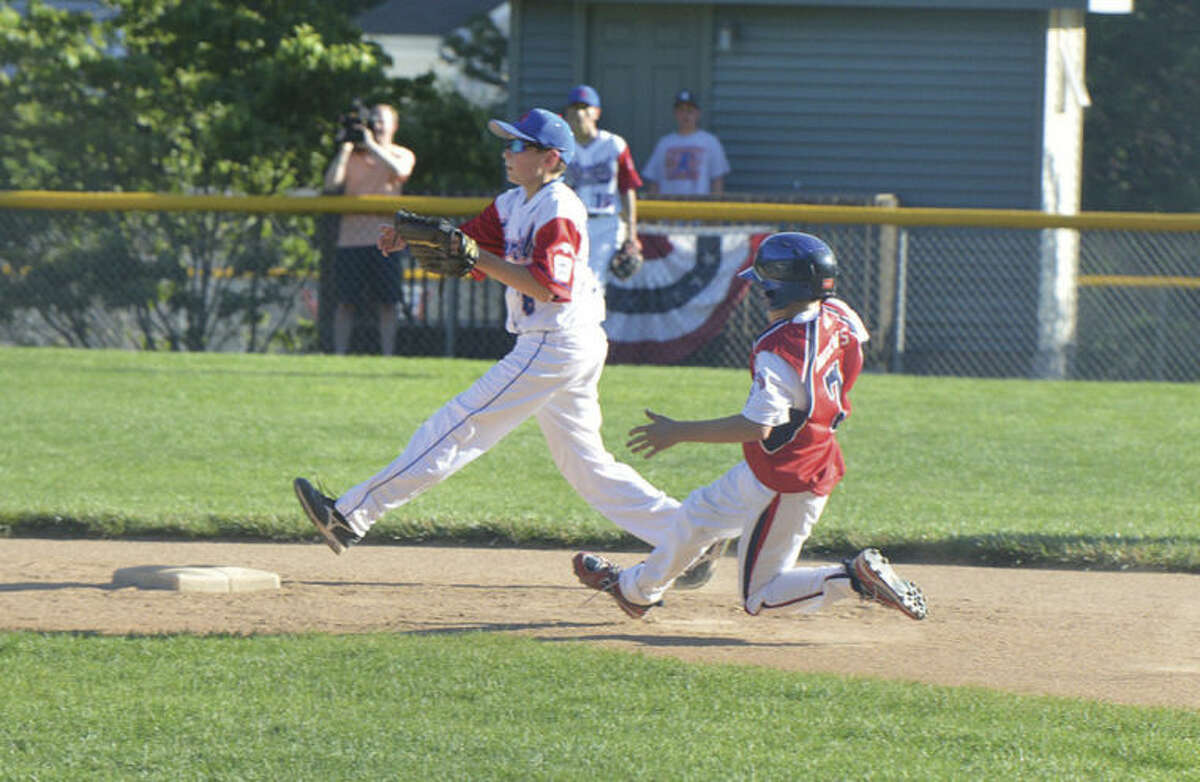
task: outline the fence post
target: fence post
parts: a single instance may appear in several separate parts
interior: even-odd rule
[[[443,300],[442,305],[442,310],[445,327],[444,355],[451,358],[455,356],[456,338],[456,330],[458,318],[458,294],[459,278],[450,278],[448,286],[442,287]]]
[[[891,224],[865,225],[866,263],[863,270],[862,289],[852,304],[859,307],[873,338],[879,340],[875,346],[866,346],[876,363],[886,369],[891,361],[890,349],[894,342],[892,330],[895,320],[894,310],[896,261],[899,227]],[[882,207],[899,207],[899,199],[891,194],[879,194],[874,197],[872,205]]]
[[[893,311],[894,318],[892,359],[890,369],[891,373],[902,373],[904,369],[906,310],[906,294],[908,250],[909,232],[907,228],[900,228],[896,247],[895,300]]]
[[[1170,288],[1164,286],[1158,289],[1158,300],[1159,310],[1158,325],[1155,331],[1155,349],[1153,359],[1153,379],[1157,381],[1164,381],[1163,367],[1166,350],[1170,310],[1169,303]]]
[[[334,320],[337,301],[336,287],[334,283],[334,266],[340,217],[336,215],[321,215],[316,219],[313,242],[318,251],[317,310],[316,326],[317,338],[317,349],[321,352],[331,354],[335,352],[334,337]]]
[[[1067,377],[1068,351],[1075,340],[1077,313],[1077,296],[1079,253],[1079,233],[1071,229],[1046,229],[1041,232],[1041,255],[1039,267],[1037,345],[1032,370],[1033,377],[1043,379],[1063,379]]]

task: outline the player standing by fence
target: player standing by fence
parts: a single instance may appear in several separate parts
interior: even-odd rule
[[[697,99],[691,90],[685,89],[676,94],[673,110],[677,131],[666,135],[659,139],[644,169],[649,194],[678,195],[720,195],[724,193],[724,179],[731,169],[722,145],[715,135],[698,127],[701,113]]]
[[[578,193],[588,212],[588,230],[590,243],[589,266],[602,284],[606,284],[612,271],[611,265],[618,250],[640,259],[641,245],[637,237],[637,189],[643,185],[627,143],[621,136],[599,128],[598,123],[602,112],[600,98],[593,86],[579,85],[569,90],[564,115],[572,130],[576,144],[576,153],[566,172],[565,181]],[[631,270],[618,268],[616,275],[628,277]]]

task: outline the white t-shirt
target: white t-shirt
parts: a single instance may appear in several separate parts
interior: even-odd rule
[[[725,176],[731,170],[720,141],[714,135],[702,129],[689,134],[670,133],[660,139],[642,173],[646,179],[654,180],[657,184],[659,193],[667,195],[703,195],[711,192],[711,180]]]

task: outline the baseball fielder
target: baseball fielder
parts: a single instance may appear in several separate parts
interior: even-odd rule
[[[921,620],[926,614],[926,601],[919,587],[900,578],[877,549],[866,549],[841,564],[797,568],[796,559],[845,468],[834,430],[850,413],[849,393],[862,367],[861,344],[869,338],[859,316],[844,302],[835,298],[837,265],[832,250],[817,237],[801,233],[779,233],[761,243],[753,266],[740,274],[765,289],[770,326],[754,341],[750,358],[751,390],[741,413],[706,421],[677,421],[647,410],[651,423],[631,429],[630,448],[649,457],[679,442],[741,442],[745,459],[713,483],[689,494],[673,532],[641,563],[625,571],[599,555],[581,552],[572,559],[575,573],[586,586],[609,593],[627,614],[638,619],[659,602],[674,580],[715,541],[741,536],[738,548],[740,595],[744,609],[753,616],[765,610],[787,609],[808,612],[856,593]]]
[[[637,238],[636,190],[642,183],[627,144],[622,137],[597,126],[602,110],[597,90],[587,85],[578,85],[569,91],[564,114],[573,131],[576,143],[576,153],[566,172],[565,181],[576,191],[588,212],[587,224],[590,244],[589,265],[602,284],[606,284],[610,276],[610,263],[619,248],[640,256],[640,243]]]
[[[404,504],[483,454],[528,417],[535,416],[563,478],[595,509],[622,528],[653,545],[662,545],[680,504],[645,481],[632,467],[616,461],[602,443],[598,383],[609,347],[603,330],[604,300],[600,286],[588,265],[587,213],[580,199],[561,179],[576,150],[572,134],[562,117],[536,108],[514,123],[490,120],[489,131],[508,141],[503,153],[507,177],[516,186],[500,195],[478,216],[459,227],[471,240],[470,275],[489,276],[506,285],[507,329],[517,336],[514,348],[476,382],[437,411],[414,432],[403,452],[382,470],[335,499],[322,494],[301,477],[293,485],[303,509],[335,554],[360,540],[384,513]],[[391,225],[382,230],[377,246],[385,253],[403,245],[403,239]]]

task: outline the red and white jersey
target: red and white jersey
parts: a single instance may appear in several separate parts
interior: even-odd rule
[[[560,178],[547,183],[527,202],[523,188],[516,187],[502,193],[479,215],[461,226],[462,231],[477,241],[480,246],[512,263],[527,266],[534,277],[555,296],[550,302],[540,302],[510,287],[506,289],[507,331],[516,334],[537,331],[555,331],[599,325],[605,317],[604,298],[598,282],[588,266],[589,244],[587,230],[587,213],[577,195]]]
[[[620,192],[634,190],[642,186],[642,181],[636,169],[630,150],[622,137],[605,130],[599,130],[597,137],[586,146],[577,144],[574,158],[567,169],[564,179],[576,192],[584,204],[589,215],[614,215],[621,211]]]
[[[859,316],[844,301],[833,298],[823,300],[818,313],[775,322],[754,341],[749,362],[754,382],[743,414],[751,420],[774,427],[766,439],[742,444],[744,457],[757,479],[769,488],[782,493],[810,492],[827,496],[845,473],[845,465],[834,429],[851,411],[848,395],[862,368],[862,344],[870,338]]]

